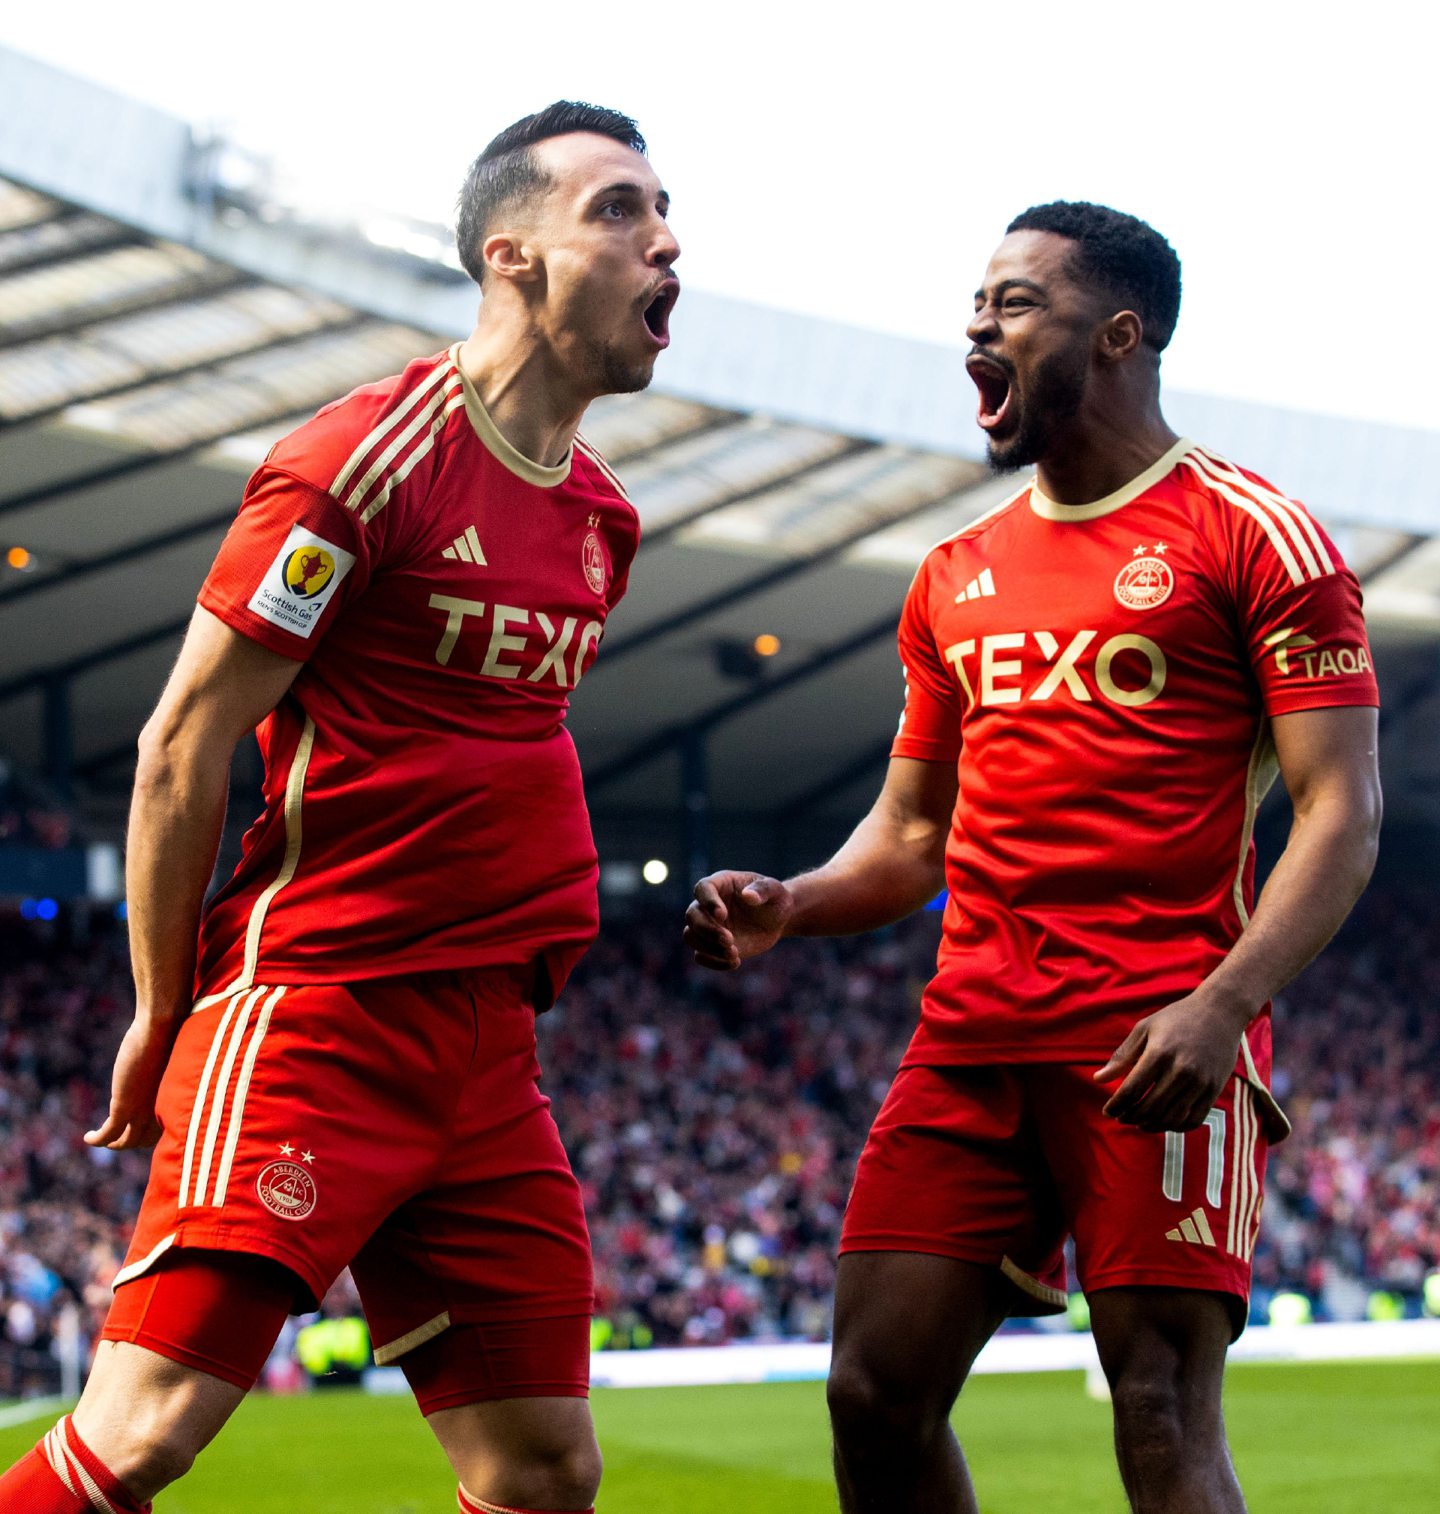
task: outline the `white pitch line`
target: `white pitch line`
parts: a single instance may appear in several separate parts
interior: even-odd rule
[[[65,1408],[69,1401],[61,1396],[24,1400],[0,1409],[0,1430],[13,1428],[54,1413]]]

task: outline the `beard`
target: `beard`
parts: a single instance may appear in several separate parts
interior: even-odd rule
[[[1053,354],[1038,364],[1023,401],[1012,379],[1011,403],[1019,406],[1018,424],[1014,433],[1006,442],[988,441],[987,462],[995,473],[1006,474],[1035,465],[1048,453],[1059,435],[1080,410],[1088,372],[1088,353],[1082,349]]]
[[[610,342],[595,341],[591,344],[587,356],[587,363],[597,394],[623,394],[639,392],[647,388],[652,381],[655,363],[653,356],[640,360],[623,356]]]

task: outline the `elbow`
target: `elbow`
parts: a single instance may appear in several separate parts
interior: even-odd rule
[[[1331,821],[1338,877],[1348,875],[1355,899],[1359,897],[1371,878],[1377,863],[1383,814],[1382,794],[1377,777],[1351,793],[1343,807],[1336,811]]]
[[[1383,816],[1383,798],[1378,776],[1369,786],[1355,823],[1359,836],[1358,842],[1363,873],[1362,886],[1368,881],[1375,868],[1378,856]]]
[[[906,838],[909,844],[907,853],[913,880],[912,890],[918,902],[916,907],[927,903],[945,887],[945,837],[928,836]]]
[[[157,714],[147,721],[138,738],[135,777],[135,790],[139,791],[165,787],[168,779],[172,778],[177,765],[177,744],[175,730],[166,728]]]
[[[917,872],[917,909],[926,906],[947,888],[944,851],[943,847],[936,851],[932,851],[926,856]]]
[[[1296,799],[1292,839],[1300,840],[1317,860],[1336,893],[1349,894],[1349,904],[1357,900],[1371,878],[1377,862],[1383,813],[1382,795],[1377,774],[1349,782],[1320,793],[1302,795]]]
[[[164,711],[157,711],[143,728],[138,740],[135,779],[135,794],[171,793],[193,787],[208,764],[206,744],[186,721],[165,717]]]

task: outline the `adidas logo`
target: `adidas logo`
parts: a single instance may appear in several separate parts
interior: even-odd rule
[[[452,560],[460,560],[483,566],[487,566],[487,560],[484,556],[475,526],[471,524],[463,534],[455,539],[451,547],[445,549],[442,553],[442,557]]]
[[[1203,1208],[1196,1208],[1191,1215],[1180,1222],[1179,1226],[1166,1232],[1166,1236],[1168,1240],[1212,1247],[1217,1245],[1207,1217]]]
[[[987,567],[960,592],[955,597],[955,602],[959,603],[984,597],[992,597],[996,595],[996,590],[991,569]]]

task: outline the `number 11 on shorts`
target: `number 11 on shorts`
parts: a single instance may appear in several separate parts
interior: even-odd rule
[[[1219,1209],[1222,1199],[1223,1169],[1226,1132],[1226,1116],[1223,1110],[1215,1108],[1206,1116],[1205,1125],[1208,1137],[1205,1201],[1209,1207]],[[1162,1189],[1165,1198],[1177,1202],[1182,1200],[1186,1132],[1165,1132]]]

